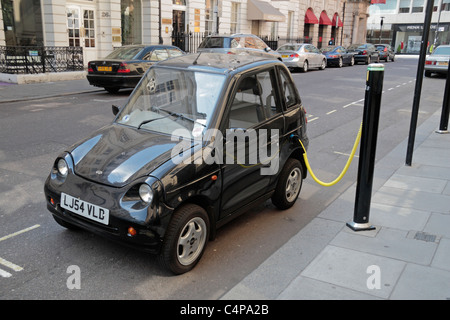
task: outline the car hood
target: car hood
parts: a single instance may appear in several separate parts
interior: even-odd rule
[[[89,137],[72,147],[70,152],[74,162],[74,170],[76,174],[90,180],[100,183],[116,187],[122,187],[140,177],[148,175],[160,165],[171,159],[171,151],[177,145],[178,141],[172,141],[170,136],[132,128],[115,124],[112,124],[97,131]]]

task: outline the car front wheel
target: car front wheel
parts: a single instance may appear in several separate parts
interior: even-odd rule
[[[289,208],[293,206],[300,192],[302,186],[303,178],[303,168],[299,160],[293,158],[289,158],[286,162],[279,176],[276,188],[274,193],[272,196],[272,203],[278,208],[283,210]]]
[[[209,217],[205,210],[199,206],[192,204],[186,204],[175,211],[166,232],[159,259],[162,266],[168,269],[175,274],[182,274],[187,272],[194,268],[202,256],[209,237]]]

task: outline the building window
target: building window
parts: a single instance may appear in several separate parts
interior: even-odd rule
[[[278,37],[278,31],[279,23],[277,22],[272,22],[271,26],[271,30],[270,34],[272,39],[274,39]]]
[[[287,32],[287,38],[290,39],[293,37],[293,31],[294,13],[293,11],[289,11],[288,14]]]
[[[84,10],[83,16],[83,20],[85,33],[85,47],[95,47],[95,38],[94,17],[94,11],[92,10]]]
[[[450,0],[442,0],[441,12],[442,11],[450,11]]]
[[[5,41],[7,46],[26,46],[43,45],[43,39],[41,9],[40,0],[1,0],[1,9],[3,17],[3,24],[5,35]]]
[[[213,33],[213,9],[214,3],[213,5],[213,0],[206,0],[205,3],[205,32],[206,34],[210,34]]]
[[[186,6],[186,1],[184,0],[174,0],[171,2],[175,5],[179,5]]]
[[[231,34],[240,32],[239,31],[239,24],[240,8],[240,4],[235,2],[232,2],[231,5],[231,13],[230,28],[230,32]]]
[[[400,0],[399,9],[399,13],[409,13],[410,11],[410,0]]]
[[[121,0],[121,15],[122,45],[141,44],[142,42],[142,23],[141,0]]]
[[[424,0],[413,0],[413,2],[412,13],[416,13],[423,12],[424,2]]]

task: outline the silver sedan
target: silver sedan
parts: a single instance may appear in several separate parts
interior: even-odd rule
[[[300,68],[303,72],[307,72],[311,68],[319,68],[320,70],[324,70],[327,64],[327,60],[325,56],[314,46],[310,44],[306,43],[288,43],[278,48],[277,51],[281,54],[282,60],[286,66],[290,69],[296,69]]]
[[[448,70],[448,66],[450,57],[450,45],[441,45],[436,48],[433,53],[427,56],[426,59],[424,68],[426,77],[430,77],[432,73],[447,74]]]

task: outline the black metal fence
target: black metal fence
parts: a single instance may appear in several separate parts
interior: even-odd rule
[[[184,51],[189,53],[193,53],[197,52],[198,47],[205,37],[209,35],[206,33],[191,33],[172,33],[172,44],[178,47]],[[259,36],[271,49],[275,50],[282,45],[288,43],[310,43],[312,38],[306,38],[294,37],[290,38],[286,37],[281,37],[263,36]]]
[[[79,71],[84,70],[83,59],[83,47],[65,47],[43,46],[0,46],[0,73],[19,74],[30,74],[52,72]]]

